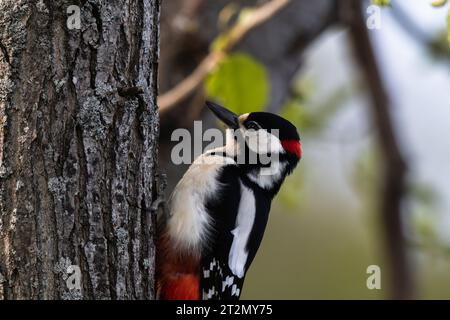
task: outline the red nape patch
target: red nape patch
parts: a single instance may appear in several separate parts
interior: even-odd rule
[[[282,140],[281,143],[283,147],[286,152],[294,154],[300,159],[302,156],[302,146],[300,141],[296,140]]]
[[[199,300],[200,298],[199,277],[195,275],[186,274],[188,275],[181,275],[171,279],[166,279],[165,283],[161,289],[160,296],[160,300]]]

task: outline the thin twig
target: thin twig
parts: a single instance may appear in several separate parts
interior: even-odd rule
[[[159,113],[163,114],[179,103],[196,89],[204,81],[207,76],[223,59],[227,54],[241,42],[250,31],[267,21],[288,4],[291,0],[273,0],[256,9],[248,16],[241,20],[233,27],[229,30],[225,36],[227,40],[226,44],[219,50],[211,52],[199,65],[194,72],[173,88],[167,92],[161,95],[158,99]]]

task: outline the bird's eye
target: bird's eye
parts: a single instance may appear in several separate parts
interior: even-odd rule
[[[260,127],[256,122],[252,121],[248,122],[246,125],[247,129],[257,130],[261,128]]]

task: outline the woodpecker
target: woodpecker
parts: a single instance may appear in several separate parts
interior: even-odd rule
[[[246,273],[258,250],[265,230],[272,201],[286,177],[294,170],[302,156],[302,147],[296,127],[287,120],[275,114],[264,112],[255,112],[238,115],[213,102],[205,102],[208,107],[228,128],[226,146],[207,151],[196,159],[176,186],[170,198],[170,214],[158,221],[157,258],[157,294],[160,300],[230,300],[239,299]]]

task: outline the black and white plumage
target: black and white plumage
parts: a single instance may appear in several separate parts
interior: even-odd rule
[[[262,240],[267,223],[272,200],[279,190],[285,178],[296,166],[302,155],[300,138],[296,129],[290,122],[274,114],[261,112],[246,114],[239,116],[214,103],[207,103],[209,108],[234,131],[227,131],[228,137],[226,146],[206,152],[196,159],[180,181],[175,189],[171,199],[171,214],[166,220],[158,241],[157,276],[159,295],[163,299],[239,299],[246,274],[256,254]]]

